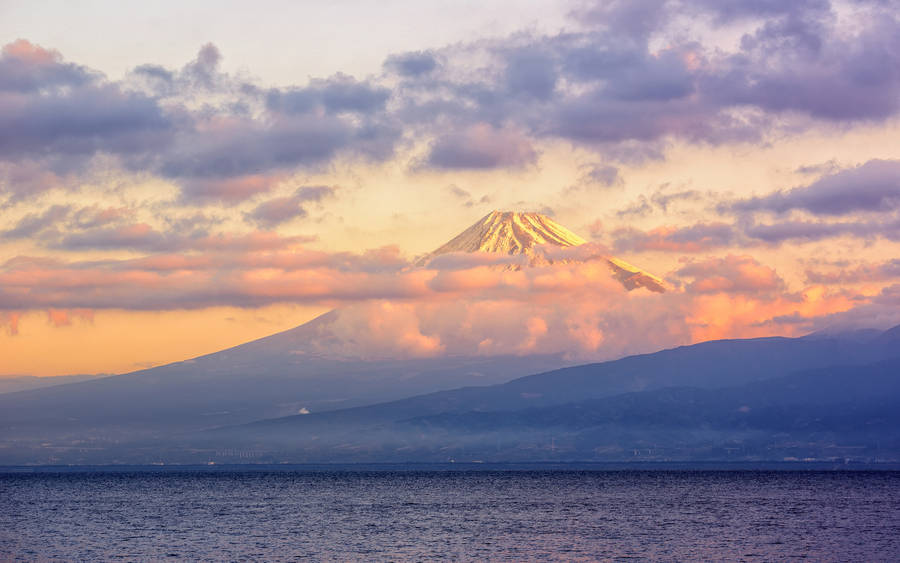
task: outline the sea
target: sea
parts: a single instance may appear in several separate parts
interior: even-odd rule
[[[0,468],[0,560],[11,561],[605,561],[635,560],[662,561],[900,561],[900,471],[626,468],[558,467],[420,466],[203,467],[191,468]]]

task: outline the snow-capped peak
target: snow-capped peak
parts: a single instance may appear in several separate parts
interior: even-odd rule
[[[585,244],[585,240],[544,215],[538,213],[493,211],[432,253],[436,255],[454,252],[484,252],[508,254],[529,254],[535,246],[547,244],[565,247]]]
[[[541,213],[526,212],[493,211],[442,246],[419,259],[418,264],[425,265],[437,256],[452,253],[473,253],[477,252],[510,255],[526,255],[530,265],[547,265],[557,262],[546,251],[547,247],[574,247],[586,244],[586,240]],[[602,259],[606,261],[615,277],[629,290],[644,287],[655,292],[664,292],[667,288],[662,280],[614,257],[608,256],[593,256],[592,259]],[[561,261],[566,262],[576,261],[570,258]]]

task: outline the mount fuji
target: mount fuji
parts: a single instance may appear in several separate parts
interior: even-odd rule
[[[416,263],[422,266],[427,265],[442,255],[457,253],[481,253],[511,256],[521,256],[523,260],[509,263],[506,267],[517,269],[522,267],[523,262],[529,266],[544,266],[553,264],[591,260],[604,260],[609,267],[612,276],[630,290],[642,287],[654,292],[666,292],[666,285],[661,279],[617,258],[598,252],[576,252],[582,248],[586,249],[591,246],[587,241],[543,214],[530,212],[511,212],[493,211],[436,250],[420,258]],[[575,252],[559,252],[568,248]]]
[[[712,410],[720,402],[761,410],[769,396],[804,398],[816,389],[817,379],[789,379],[804,370],[840,368],[841,387],[828,400],[834,402],[848,396],[845,383],[871,363],[874,377],[896,373],[896,364],[872,364],[896,359],[898,327],[885,333],[715,341],[602,363],[568,367],[562,355],[450,356],[423,358],[368,358],[353,352],[353,342],[338,341],[339,308],[295,328],[210,355],[123,375],[0,395],[0,464],[197,462],[234,454],[261,455],[269,461],[443,459],[448,448],[523,459],[545,455],[532,438],[553,436],[560,424],[588,433],[566,433],[574,441],[585,439],[570,455],[593,457],[615,422],[617,452],[632,443],[681,441],[682,434],[640,434],[650,421],[692,412],[702,403],[691,439],[710,435],[706,426],[732,424]],[[661,279],[613,257],[541,214],[493,212],[416,263],[419,268],[438,268],[453,255],[480,253],[494,258],[513,257],[516,261],[493,260],[498,267],[528,268],[590,260],[607,263],[611,275],[629,289],[667,291]],[[893,393],[894,378],[878,379],[865,401]],[[522,428],[491,429],[513,413]],[[714,442],[734,440],[732,430],[722,430]],[[509,438],[519,445],[500,451],[498,440]],[[871,414],[868,404],[843,406]],[[815,420],[822,413],[807,409],[802,416]],[[789,377],[770,388],[760,382]],[[770,444],[761,438],[760,452]],[[589,412],[588,423],[577,417]],[[792,437],[808,441],[807,434]]]
[[[64,449],[75,445],[157,438],[175,432],[191,431],[301,413],[341,409],[469,385],[493,385],[538,372],[570,365],[561,355],[448,355],[428,358],[390,357],[370,358],[354,352],[352,342],[335,342],[341,338],[334,328],[343,311],[336,310],[289,330],[212,354],[126,374],[11,393],[0,394],[0,453],[6,440],[46,443]],[[552,251],[586,246],[585,240],[545,216],[535,213],[492,212],[420,261],[418,267],[426,267],[434,258],[453,253],[485,253],[525,257],[522,267],[545,266],[559,260],[584,260],[577,256],[559,258]],[[611,275],[630,288],[645,287],[653,291],[664,291],[661,280],[617,259],[589,255],[587,259],[607,260]],[[46,451],[47,460],[53,459],[52,448]]]

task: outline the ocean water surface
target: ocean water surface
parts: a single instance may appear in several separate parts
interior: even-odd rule
[[[384,471],[324,470],[310,471],[128,471],[0,473],[0,560],[313,560],[330,561],[435,560],[731,560],[900,561],[900,471],[582,471],[578,470],[476,471]]]

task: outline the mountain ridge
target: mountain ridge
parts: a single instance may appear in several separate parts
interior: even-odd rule
[[[495,210],[489,213],[446,243],[415,261],[416,266],[426,266],[438,256],[455,253],[481,253],[508,256],[525,256],[530,267],[580,262],[590,260],[604,260],[614,277],[629,291],[640,288],[645,288],[653,292],[664,293],[668,288],[662,279],[620,259],[600,252],[592,252],[587,256],[557,256],[548,250],[560,248],[565,249],[586,246],[588,241],[541,213],[504,211]],[[522,268],[520,263],[505,263],[497,267],[516,270]]]

